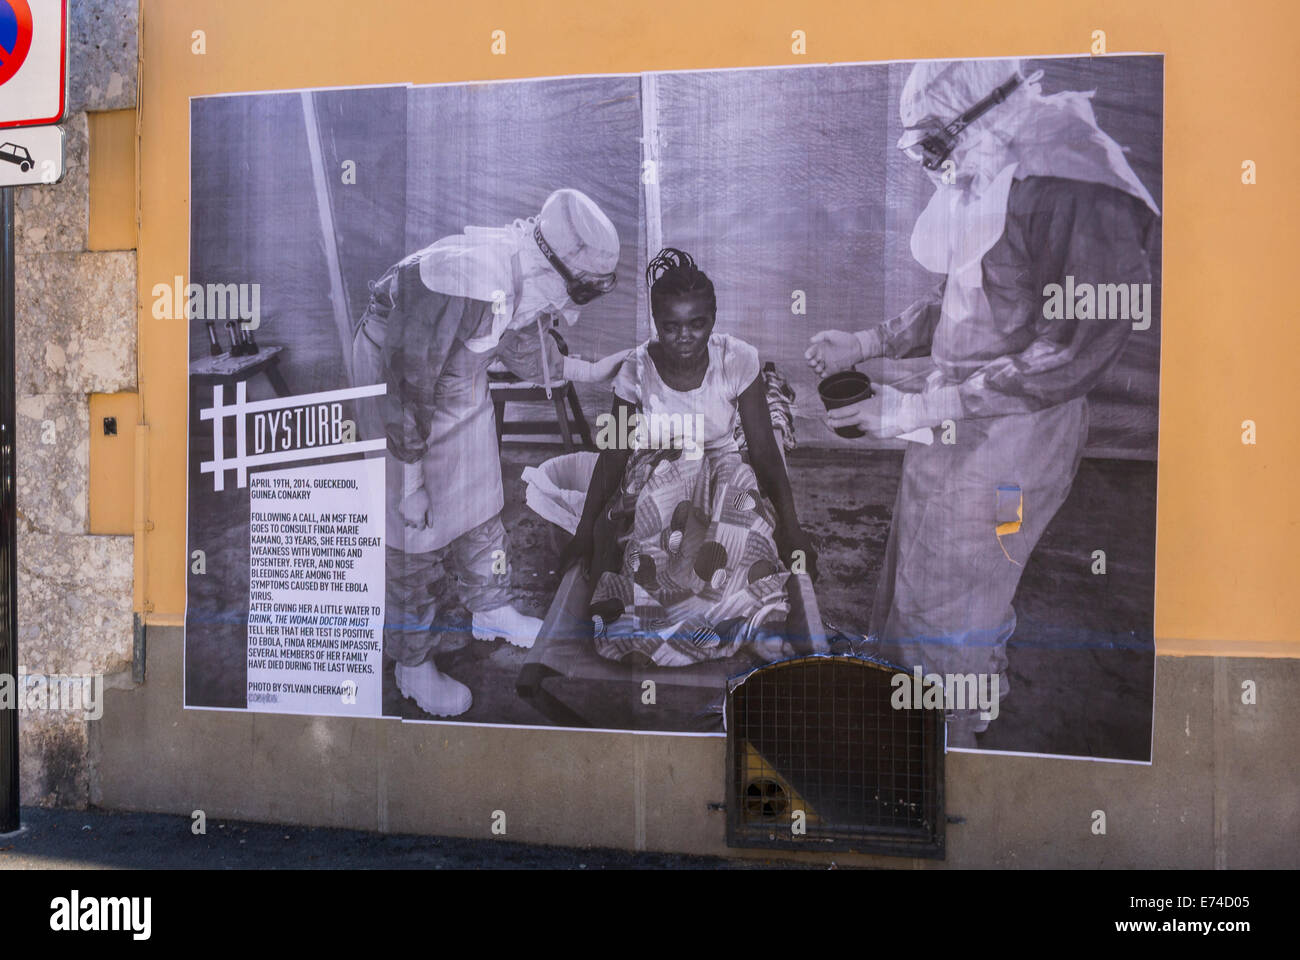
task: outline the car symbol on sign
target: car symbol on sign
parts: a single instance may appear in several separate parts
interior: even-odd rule
[[[0,160],[6,161],[19,166],[20,170],[25,173],[33,167],[33,161],[29,151],[25,147],[11,143],[2,143],[0,147]]]

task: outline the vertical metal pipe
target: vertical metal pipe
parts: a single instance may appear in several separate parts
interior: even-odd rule
[[[660,188],[660,155],[658,75],[651,72],[641,73],[642,149],[642,183],[644,187],[645,243],[644,258],[638,263],[648,263],[663,247],[662,203]],[[636,283],[638,294],[638,307],[644,302],[645,314],[638,312],[637,338],[639,342],[652,336],[654,329],[647,290],[640,283]]]
[[[16,542],[15,353],[14,187],[0,189],[0,352],[0,684],[12,684],[13,701],[0,707],[0,834],[19,829],[19,785],[18,698],[22,695],[18,687]]]
[[[323,145],[313,92],[301,91],[302,104],[322,238],[330,284],[330,297],[340,338],[343,360],[348,383],[352,384],[352,361],[353,321],[341,268],[339,244],[329,186],[329,180],[324,167]]]

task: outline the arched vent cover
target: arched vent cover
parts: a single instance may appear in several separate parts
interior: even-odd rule
[[[943,711],[891,707],[892,677],[903,669],[867,657],[809,656],[766,665],[731,681],[727,697],[728,777],[728,845],[790,849],[843,850],[904,856],[942,858],[944,854]]]

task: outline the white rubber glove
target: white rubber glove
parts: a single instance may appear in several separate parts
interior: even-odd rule
[[[425,529],[428,525],[428,515],[431,505],[429,496],[426,490],[422,488],[404,497],[400,505],[399,510],[407,527],[418,529]]]
[[[883,340],[879,327],[873,327],[862,331],[857,331],[853,334],[858,340],[863,359],[869,359],[886,355]]]
[[[631,348],[615,353],[593,362],[586,361],[570,356],[563,357],[563,379],[576,382],[604,382],[612,379],[626,358],[632,353]]]
[[[402,493],[404,498],[424,488],[424,474],[422,461],[411,464],[403,464],[403,488]]]
[[[813,335],[805,355],[809,365],[819,377],[850,369],[864,358],[862,354],[860,341],[853,333],[837,330],[824,330]]]
[[[893,438],[929,427],[939,426],[946,420],[962,419],[963,411],[957,385],[950,385],[921,393],[908,393],[883,384],[876,384],[873,397],[858,403],[827,411],[827,421],[832,428],[855,426],[878,438]]]
[[[424,474],[422,461],[411,464],[403,464],[403,488],[399,511],[406,526],[423,530],[427,525],[427,514],[430,508],[430,500],[424,488]]]
[[[812,337],[805,356],[815,373],[821,377],[852,368],[856,363],[884,354],[878,333],[873,329],[853,333],[837,330],[821,331]]]

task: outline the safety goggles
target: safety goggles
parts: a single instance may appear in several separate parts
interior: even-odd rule
[[[614,271],[607,274],[577,277],[571,272],[548,244],[540,229],[540,225],[536,225],[533,233],[539,248],[551,264],[565,281],[566,291],[574,304],[583,305],[612,290],[616,282],[616,275]]]
[[[937,121],[921,124],[906,131],[896,145],[911,158],[920,163],[928,170],[937,170],[952,153],[963,130],[993,107],[1002,102],[1025,79],[1016,74],[984,98],[941,128]]]

